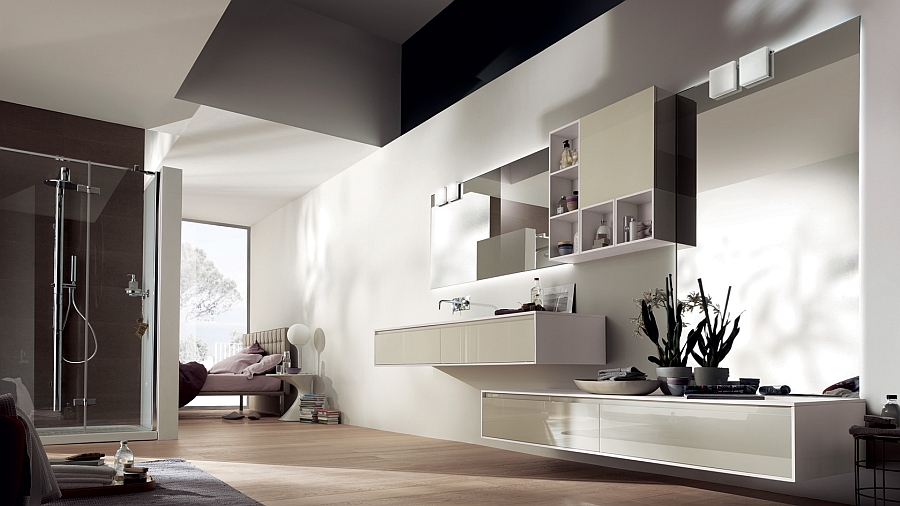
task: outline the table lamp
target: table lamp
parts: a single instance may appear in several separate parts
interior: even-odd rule
[[[288,341],[298,349],[298,367],[302,368],[302,355],[301,348],[308,343],[311,337],[311,332],[309,328],[302,324],[295,324],[288,328],[287,336]]]

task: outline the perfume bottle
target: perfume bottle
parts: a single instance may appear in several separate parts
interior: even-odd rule
[[[562,214],[566,212],[567,210],[567,204],[566,197],[567,196],[563,195],[558,202],[557,211],[556,215],[557,214]]]
[[[561,155],[559,168],[563,169],[573,165],[573,158],[572,151],[569,140],[564,140],[563,146],[563,150]]]

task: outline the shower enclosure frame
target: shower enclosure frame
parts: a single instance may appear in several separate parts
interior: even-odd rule
[[[49,180],[45,183],[56,188],[56,205],[54,223],[53,297],[54,301],[53,322],[53,412],[62,411],[62,334],[64,329],[65,313],[63,306],[66,290],[74,289],[76,260],[72,260],[71,283],[64,282],[65,261],[62,250],[65,228],[65,191],[76,191],[87,194],[86,209],[86,235],[87,246],[85,265],[90,266],[90,228],[91,196],[100,192],[91,187],[91,168],[98,167],[140,173],[144,174],[144,258],[143,277],[149,292],[145,308],[150,314],[146,338],[150,341],[151,356],[142,355],[142,367],[149,375],[142,371],[141,394],[141,427],[147,429],[142,431],[88,430],[88,364],[84,362],[83,386],[83,404],[79,407],[83,409],[83,423],[81,427],[49,430],[54,434],[40,434],[47,429],[38,429],[43,444],[56,444],[110,441],[124,439],[139,440],[158,439],[159,385],[159,358],[158,309],[160,210],[162,172],[141,171],[138,166],[130,168],[0,146],[0,151],[55,160],[61,164],[58,181],[53,186]],[[71,183],[69,170],[65,163],[82,164],[87,167],[88,180],[86,185]],[[89,307],[84,308],[84,358],[89,357]],[[90,269],[86,267],[85,286],[90,288]],[[152,280],[147,278],[148,266],[152,275]],[[148,207],[147,196],[153,199]],[[149,258],[152,266],[146,265]]]

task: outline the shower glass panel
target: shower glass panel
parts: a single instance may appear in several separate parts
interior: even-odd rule
[[[44,442],[81,442],[119,439],[121,433],[131,434],[130,439],[155,438],[153,395],[156,340],[152,320],[154,297],[146,297],[147,287],[154,287],[155,271],[153,263],[156,231],[156,176],[109,166],[0,148],[0,246],[0,389],[0,393],[13,392],[20,407],[30,414]],[[129,286],[130,275],[135,275],[135,285]]]

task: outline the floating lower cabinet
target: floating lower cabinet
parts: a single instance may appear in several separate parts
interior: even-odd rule
[[[453,365],[518,364],[577,364],[600,365],[606,363],[605,330],[606,317],[550,312],[527,312],[458,322],[379,330],[375,332],[375,365]]]
[[[482,391],[482,437],[613,457],[793,482],[853,472],[853,439],[846,433],[850,426],[861,422],[865,412],[864,400],[790,397],[772,397],[759,401],[711,400],[690,400],[680,397],[652,396],[597,396],[576,392],[556,394],[528,392]]]

